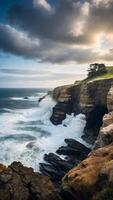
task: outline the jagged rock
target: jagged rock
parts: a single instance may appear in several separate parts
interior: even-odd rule
[[[3,166],[0,166],[0,200],[54,200],[56,199],[61,200],[60,196],[59,195],[56,191],[52,183],[49,178],[49,177],[41,175],[41,174],[35,172],[34,173],[32,168],[28,168],[23,166],[20,162],[14,162],[7,168]]]
[[[107,107],[109,112],[112,111],[113,111],[113,86],[112,86],[109,91],[107,97]]]
[[[48,94],[45,95],[39,98],[38,102],[40,102],[48,96]]]
[[[60,95],[62,98],[62,94],[63,92],[63,95],[65,90],[65,95],[67,94],[71,95],[72,105],[72,112],[74,113],[78,113],[78,111],[84,113],[88,116],[89,113],[97,106],[107,107],[107,96],[110,89],[113,84],[113,78],[109,79],[104,79],[88,81],[81,81],[76,83],[72,85],[58,87],[53,90],[53,98],[58,102],[60,102]],[[111,90],[112,92],[112,89]],[[65,101],[65,98],[64,99]]]
[[[57,154],[62,155],[69,155],[67,156],[72,155],[76,155],[78,158],[83,152],[80,150],[79,150],[69,147],[65,146],[61,146],[56,152]]]
[[[62,159],[57,155],[53,153],[48,153],[50,154],[45,154],[44,157],[44,161],[45,159],[46,163],[40,163],[40,170],[42,174],[47,175],[51,178],[52,181],[56,182],[61,181],[61,179],[73,166],[73,164],[63,159]]]
[[[73,139],[65,139],[67,146],[63,146],[59,148],[56,152],[57,153],[61,155],[65,155],[66,156],[65,159],[62,159],[57,155],[53,153],[45,154],[44,156],[44,160],[47,162],[45,163],[40,163],[40,170],[42,174],[47,175],[51,178],[52,181],[56,182],[61,181],[61,179],[70,169],[76,165],[87,156],[90,151],[90,149],[89,149],[82,144]]]
[[[85,129],[85,133],[83,137],[83,139],[87,142],[93,145],[99,133],[99,130],[102,125],[102,119],[104,114],[107,114],[109,109],[112,109],[113,105],[112,97],[113,93],[113,89],[111,87],[113,84],[113,78],[109,79],[104,79],[88,81],[89,80],[77,82],[75,84],[71,85],[58,87],[54,89],[53,93],[53,97],[57,102],[56,106],[54,107],[52,116],[51,117],[51,121],[56,125],[60,124],[65,118],[67,113],[72,113],[77,114],[81,112],[85,114],[86,116],[87,121]],[[62,108],[64,103],[66,103],[67,107],[63,110],[64,114],[65,115],[56,114],[56,109],[59,113],[62,112]],[[67,102],[67,98],[70,94],[71,99],[70,101],[71,103]],[[66,96],[67,93],[67,97]]]
[[[79,142],[73,139],[65,139],[65,142],[68,146],[69,147],[79,150],[83,152],[86,152],[87,155],[91,150],[87,147]]]
[[[112,143],[113,141],[113,112],[111,112],[107,114],[103,117],[103,124],[102,128],[101,128],[97,139],[95,143],[94,148],[95,149],[102,147],[103,147]]]
[[[51,120],[53,124],[57,125],[62,123],[62,121],[66,118],[66,114],[69,113],[73,112],[72,111],[72,101],[71,103],[72,96],[71,96],[69,88],[65,88],[63,89],[62,89],[58,96],[58,102],[53,109],[53,111],[52,115],[50,119]]]
[[[61,181],[61,179],[65,174],[66,172],[62,170],[57,167],[55,167],[52,165],[44,163],[40,163],[40,171],[43,172],[41,173],[50,177],[52,181],[56,182]]]
[[[84,145],[77,141],[73,139],[65,139],[65,141],[67,145],[68,146],[63,146],[59,148],[56,152],[57,154],[62,155],[66,155],[70,157],[71,157],[71,161],[72,159],[73,158],[74,163],[78,163],[77,162],[82,160],[87,156],[90,151],[90,149],[84,146]]]
[[[73,166],[72,164],[65,160],[60,158],[59,156],[53,153],[48,153],[50,154],[45,154],[44,156],[44,160],[47,162],[51,164],[59,169],[66,171],[70,170]]]
[[[92,152],[88,158],[82,162],[76,167],[69,171],[65,176],[62,181],[62,196],[63,196],[65,200],[70,200],[68,199],[75,200],[103,200],[104,196],[106,200],[107,200],[113,197],[113,192],[112,188],[113,184],[113,144],[104,147]],[[105,196],[102,195],[106,194],[105,195]]]

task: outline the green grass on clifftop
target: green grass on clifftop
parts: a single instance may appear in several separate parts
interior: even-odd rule
[[[91,78],[87,78],[83,81],[87,82],[94,81],[98,80],[109,79],[113,78],[113,66],[108,66],[106,67],[107,73],[105,73],[101,75],[97,75]]]

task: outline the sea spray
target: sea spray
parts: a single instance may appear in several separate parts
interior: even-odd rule
[[[25,109],[14,109],[7,112],[1,113],[0,118],[0,133],[1,131],[0,140],[0,162],[5,164],[9,164],[15,160],[20,161],[24,164],[31,167],[38,171],[39,163],[43,161],[43,156],[45,153],[54,152],[61,146],[64,145],[64,138],[72,138],[84,143],[84,142],[81,138],[86,122],[85,117],[82,113],[76,116],[72,115],[67,115],[65,120],[60,125],[56,126],[51,123],[49,119],[52,113],[53,106],[55,106],[56,102],[54,102],[50,96],[48,96],[39,103],[37,101],[37,107],[33,108]],[[14,100],[17,101],[17,99]]]

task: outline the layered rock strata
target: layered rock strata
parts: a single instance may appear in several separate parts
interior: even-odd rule
[[[99,132],[99,130],[102,125],[102,121],[103,115],[108,113],[108,105],[111,106],[111,110],[113,106],[112,104],[112,100],[110,103],[110,97],[112,94],[112,88],[110,91],[110,89],[113,84],[113,79],[102,79],[98,80],[88,81],[86,80],[74,83],[76,84],[66,86],[62,86],[54,89],[53,93],[53,97],[56,101],[57,103],[55,107],[53,108],[53,112],[51,118],[50,118],[53,124],[57,125],[63,122],[61,121],[64,120],[66,116],[66,114],[70,114],[72,113],[77,114],[82,113],[86,115],[87,121],[85,129],[85,135],[83,136],[84,140],[85,140],[90,143],[93,144],[97,137]],[[109,91],[109,96],[108,94]]]

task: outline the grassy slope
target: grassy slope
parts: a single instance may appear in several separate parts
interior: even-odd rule
[[[105,79],[109,79],[113,78],[113,66],[107,66],[106,69],[107,69],[107,73],[100,75],[98,75],[92,78],[87,78],[83,81],[89,82],[92,81]]]
[[[107,73],[105,73],[101,75],[97,75],[91,78],[87,78],[83,80],[77,81],[75,81],[74,85],[77,86],[75,85],[79,85],[87,83],[98,80],[109,79],[113,79],[113,66],[108,66],[106,67]]]

